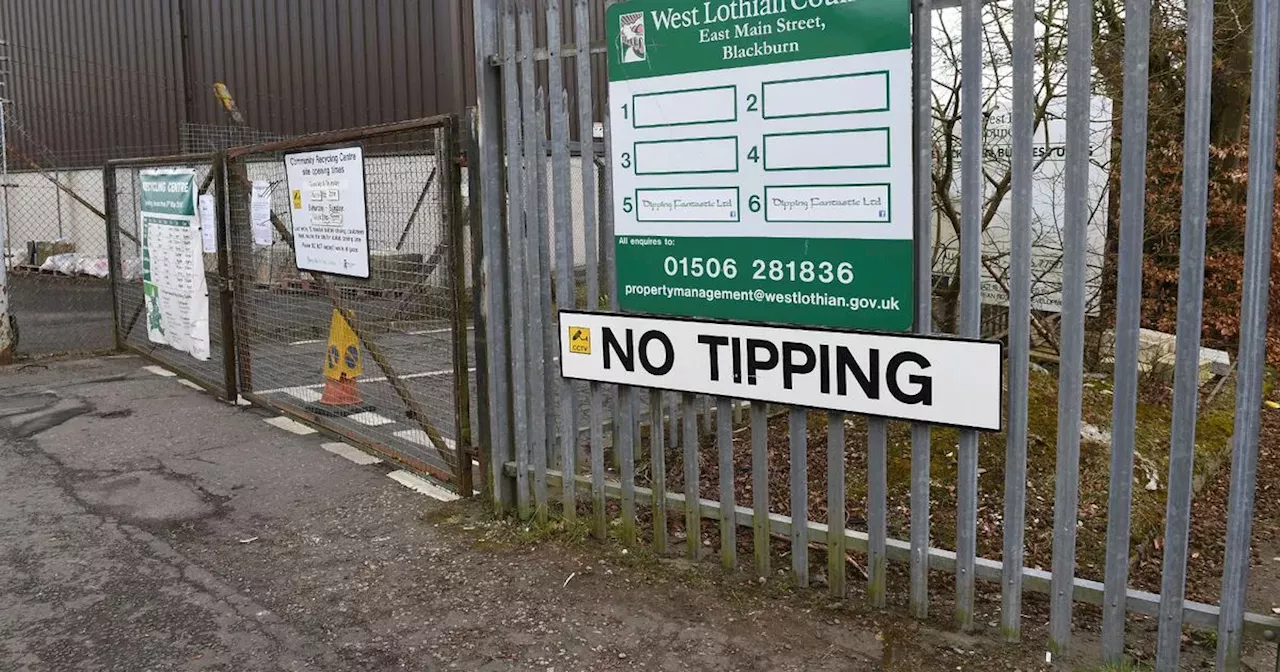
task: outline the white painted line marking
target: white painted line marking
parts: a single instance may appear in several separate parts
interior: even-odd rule
[[[415,443],[430,448],[436,448],[427,435],[422,429],[411,429],[393,433],[393,435],[404,440]],[[452,451],[455,445],[453,441],[446,437],[441,437],[446,446]]]
[[[322,448],[329,452],[344,458],[358,465],[369,465],[381,463],[381,459],[368,454],[344,442],[328,442],[322,444]]]
[[[442,333],[448,333],[452,331],[452,327],[446,327],[444,328],[440,328],[425,330],[409,331],[404,333],[408,335],[426,335]],[[466,330],[470,331],[475,328],[472,326],[468,326]]]
[[[307,435],[317,433],[314,428],[282,416],[268,418],[264,420],[266,423],[289,432],[300,435]]]
[[[418,373],[401,376],[402,379],[408,379],[449,374],[453,373],[453,369]],[[366,382],[382,382],[386,380],[385,376],[377,379],[370,379]],[[467,372],[476,372],[476,367],[468,367]]]
[[[163,377],[175,377],[177,374],[159,366],[151,365],[140,367],[144,370],[156,375]]]
[[[447,370],[430,371],[404,375],[399,377],[403,380],[444,375],[453,373],[453,369],[445,369]],[[358,382],[366,382],[370,383],[383,382],[387,381],[387,377],[382,376],[372,378],[358,379]]]
[[[306,385],[275,388],[259,391],[255,391],[256,394],[262,395],[282,393],[289,393],[293,390],[308,389],[318,389],[322,387],[323,383]],[[453,373],[453,369],[445,369],[447,370],[428,371],[409,374],[400,376],[402,380],[439,376]],[[386,382],[387,378],[383,376],[363,378],[356,379],[360,383],[375,383]],[[467,372],[475,372],[477,367],[469,367]]]
[[[282,391],[296,398],[305,402],[313,402],[318,401],[321,397],[320,393],[308,387],[298,386],[300,387],[289,388]]]
[[[323,383],[318,384],[297,386],[274,388],[265,390],[255,391],[255,394],[262,395],[285,393],[295,390],[310,389],[318,389],[322,387]]]
[[[199,385],[189,380],[182,378],[177,379],[179,383],[185,386],[201,392],[205,392],[205,389]]]
[[[317,344],[325,342],[324,339],[311,339],[307,340],[303,340],[292,342],[288,345],[293,346],[299,346],[306,345]]]
[[[441,501],[453,501],[459,499],[458,495],[434,484],[422,478],[404,470],[398,470],[387,474],[390,478],[418,493],[426,495]]]
[[[379,426],[392,423],[394,420],[372,412],[362,412],[347,416],[348,419],[367,426]]]

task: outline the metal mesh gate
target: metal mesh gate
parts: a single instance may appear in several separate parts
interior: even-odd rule
[[[224,398],[234,398],[237,384],[231,355],[234,339],[229,318],[230,297],[229,286],[222,279],[227,277],[228,252],[225,244],[219,244],[217,253],[205,253],[203,269],[208,290],[209,312],[210,358],[202,362],[187,354],[149,340],[145,316],[140,209],[140,174],[148,168],[186,168],[194,170],[199,195],[213,195],[215,204],[222,201],[222,157],[213,153],[109,162],[104,171],[104,188],[108,224],[109,262],[113,271],[111,276],[114,330],[117,346],[138,352],[163,364]],[[225,239],[225,227],[218,216],[218,238]]]
[[[459,447],[470,445],[470,357],[467,350],[465,250],[454,123],[452,117],[435,117],[394,124],[315,135],[229,150],[227,170],[227,201],[234,290],[239,383],[246,398],[287,411],[386,454],[418,470],[453,480]],[[363,148],[370,256],[368,280],[300,272],[295,265],[293,231],[284,157],[290,152],[357,145]],[[325,405],[324,369],[334,315],[341,313],[356,335],[363,372],[354,379],[361,403],[341,411]],[[270,245],[255,243],[254,221],[269,228]],[[470,488],[468,468],[457,475],[460,489]],[[269,217],[261,205],[269,199]]]

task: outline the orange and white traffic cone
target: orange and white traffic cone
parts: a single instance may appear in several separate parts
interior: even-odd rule
[[[363,402],[359,389],[357,377],[363,373],[361,351],[356,335],[345,317],[335,308],[332,317],[324,370],[325,381],[321,399],[308,406],[308,410],[320,415],[343,416],[372,410],[372,406]]]

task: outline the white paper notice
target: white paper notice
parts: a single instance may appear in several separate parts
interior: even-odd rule
[[[203,252],[211,254],[218,251],[217,231],[215,216],[215,202],[212,194],[203,194],[199,196],[198,211],[203,243]]]
[[[296,267],[300,270],[321,272],[351,277],[369,278],[368,224],[366,214],[364,169],[362,148],[358,146],[289,154],[285,158]]]
[[[271,208],[271,188],[269,182],[262,180],[256,180],[252,183],[251,210],[251,227],[255,245],[271,245],[273,241],[272,227],[270,222]]]

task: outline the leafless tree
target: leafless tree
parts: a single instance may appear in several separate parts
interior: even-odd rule
[[[1037,151],[1034,160],[1037,199],[1033,229],[1033,306],[1051,305],[1061,292],[1062,238],[1062,170],[1043,170],[1048,162],[1062,160],[1062,146],[1052,146],[1051,125],[1061,125],[1065,106],[1066,0],[1037,0],[1035,10],[1035,72],[1033,76],[1033,114]],[[959,274],[958,243],[962,235],[959,186],[962,72],[959,11],[941,12],[934,31],[933,144],[934,297],[934,320],[940,330],[955,331],[959,302]],[[994,294],[1008,295],[1008,265],[1009,197],[1012,178],[1009,145],[1009,115],[1012,92],[1012,4],[1007,0],[986,4],[983,13],[983,187],[981,220],[984,284]],[[1039,340],[1057,349],[1056,317],[1050,312],[1035,312],[1032,325]],[[1101,275],[1101,248],[1090,253],[1090,272]],[[1105,170],[1111,151],[1091,151],[1094,163]],[[1105,203],[1105,179],[1090,201],[1095,210]],[[1099,132],[1095,123],[1092,147],[1107,142],[1106,131]],[[1094,113],[1110,114],[1106,105]],[[1104,128],[1109,128],[1110,119],[1102,119]]]

